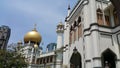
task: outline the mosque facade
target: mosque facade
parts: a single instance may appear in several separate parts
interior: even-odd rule
[[[68,8],[68,15],[65,20],[64,40],[65,53],[64,51],[63,53],[63,68],[120,68],[120,30],[120,16],[119,12],[120,12],[118,7],[118,2],[120,3],[119,1],[113,0],[79,0],[78,2],[73,9],[74,10],[70,10],[70,8]]]

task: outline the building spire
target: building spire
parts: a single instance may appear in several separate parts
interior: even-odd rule
[[[67,18],[70,14],[70,8],[71,10],[70,5],[69,3],[68,8],[68,13]]]
[[[70,7],[70,3],[68,6],[68,10],[72,9]]]
[[[34,24],[34,29],[32,30],[36,30],[36,28],[37,24]]]

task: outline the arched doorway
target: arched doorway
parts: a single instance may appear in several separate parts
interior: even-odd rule
[[[76,47],[73,49],[73,53],[70,59],[70,68],[82,68],[81,57],[80,53],[77,51]]]
[[[102,53],[101,59],[102,57],[102,67],[105,68],[116,68],[116,62],[115,64],[116,58],[115,52],[114,54],[110,49],[108,49],[106,50]]]

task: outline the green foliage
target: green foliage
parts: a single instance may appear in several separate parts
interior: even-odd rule
[[[25,62],[25,58],[23,57],[21,57],[23,56],[15,51],[10,51],[0,50],[0,68],[13,68],[11,67],[18,68],[27,67],[28,64]]]

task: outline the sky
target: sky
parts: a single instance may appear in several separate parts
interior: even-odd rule
[[[10,38],[8,44],[15,43],[16,43],[20,40],[22,40],[22,42],[24,42],[23,39],[24,39],[24,35],[28,32],[32,30],[34,28],[34,24],[37,24],[36,29],[37,27],[37,31],[41,34],[42,38],[42,42],[45,44],[41,45],[44,49],[45,48],[47,44],[54,42],[56,43],[57,39],[56,28],[57,25],[61,20],[64,24],[64,20],[67,15],[67,8],[69,3],[71,7],[71,9],[72,9],[78,0],[0,0],[0,26],[3,25],[9,26],[11,29],[11,33]]]

